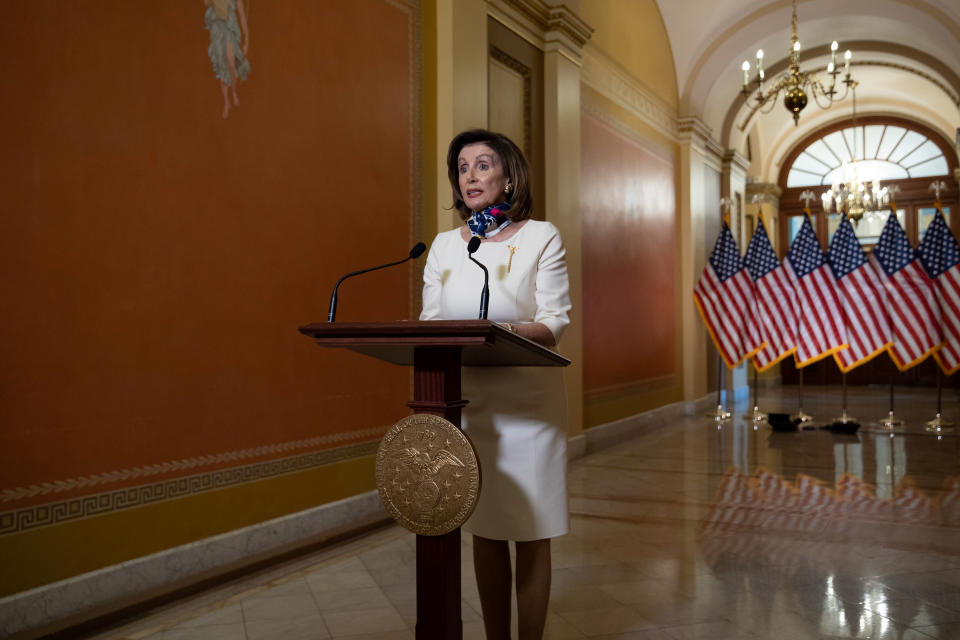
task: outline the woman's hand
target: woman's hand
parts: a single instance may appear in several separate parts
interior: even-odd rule
[[[522,337],[526,338],[544,346],[551,347],[556,346],[556,340],[553,334],[547,326],[542,323],[535,322],[533,323],[502,323],[509,326],[510,330]]]

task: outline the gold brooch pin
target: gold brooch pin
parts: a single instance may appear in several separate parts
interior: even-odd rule
[[[507,268],[507,272],[509,273],[511,269],[512,264],[512,260],[514,253],[520,248],[517,246],[507,245],[510,252]]]

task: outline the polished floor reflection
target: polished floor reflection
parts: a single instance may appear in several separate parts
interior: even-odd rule
[[[907,424],[895,433],[871,429],[869,422],[887,415],[888,401],[885,389],[850,389],[847,410],[864,425],[852,436],[817,428],[780,434],[742,419],[745,407],[736,407],[734,420],[720,425],[700,415],[590,455],[570,468],[571,533],[553,542],[554,577],[546,637],[552,639],[599,638],[633,640],[727,639],[796,640],[829,638],[960,639],[960,442],[955,431],[927,432],[923,426],[936,410],[936,393],[898,390],[896,412]],[[414,538],[400,528],[389,527],[161,610],[95,638],[204,639],[412,639],[415,619],[413,589]],[[469,537],[463,537],[463,605],[464,639],[484,638],[472,570]],[[806,388],[804,408],[820,426],[840,413],[840,395],[836,390]],[[796,387],[761,390],[760,405],[765,410],[793,412],[798,408]],[[960,420],[960,403],[952,390],[943,394],[944,417]]]

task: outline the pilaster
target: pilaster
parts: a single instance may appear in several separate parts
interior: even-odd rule
[[[581,71],[580,48],[592,31],[564,6],[550,9],[544,37],[544,62],[545,218],[558,227],[564,241],[570,284],[570,294],[574,303],[570,325],[562,340],[562,353],[574,362],[565,371],[565,388],[568,406],[568,435],[575,436],[583,431],[582,316],[582,265],[580,197],[580,131],[581,109],[580,101]]]

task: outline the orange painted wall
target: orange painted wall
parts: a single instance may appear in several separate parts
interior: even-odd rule
[[[662,383],[677,373],[675,281],[675,171],[673,162],[667,154],[643,143],[640,138],[585,111],[582,118],[581,202],[583,219],[583,254],[584,374],[585,404],[590,405],[591,397],[625,390],[642,391],[645,385]],[[631,414],[604,417],[604,421]]]
[[[339,445],[371,437],[351,433],[392,423],[407,413],[408,377],[406,370],[348,354],[320,350],[297,332],[298,325],[325,319],[330,287],[343,272],[404,257],[419,234],[419,214],[414,210],[417,149],[416,10],[396,1],[337,2],[248,0],[251,74],[239,89],[240,104],[224,120],[220,88],[208,60],[203,1],[197,0],[64,2],[60,0],[0,3],[0,57],[3,61],[0,244],[0,492],[79,477],[332,435]],[[341,291],[340,320],[393,320],[413,317],[413,269],[397,268],[346,282]],[[1,500],[0,511],[144,481],[135,479]],[[198,464],[189,473],[288,455],[275,451],[251,453],[242,460]]]

